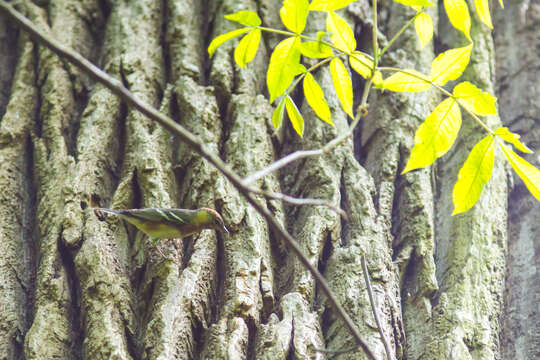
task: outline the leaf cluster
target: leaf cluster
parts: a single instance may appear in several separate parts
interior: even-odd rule
[[[333,126],[331,112],[324,93],[312,73],[322,66],[328,65],[336,95],[345,113],[353,118],[353,91],[351,78],[344,61],[348,61],[350,68],[367,80],[369,84],[382,91],[407,92],[423,92],[435,88],[446,96],[426,118],[416,131],[414,146],[403,173],[431,165],[438,158],[446,154],[455,142],[461,126],[463,110],[471,115],[489,134],[474,146],[460,170],[453,190],[454,214],[465,212],[475,204],[493,171],[495,144],[499,146],[506,158],[534,196],[540,201],[540,171],[511,150],[505,143],[513,144],[521,152],[532,152],[519,139],[518,135],[503,127],[492,130],[479,118],[497,114],[495,97],[466,81],[458,83],[450,93],[442,87],[450,81],[459,79],[468,65],[474,44],[470,35],[471,17],[465,0],[444,0],[444,8],[451,24],[468,39],[469,45],[441,52],[432,62],[429,76],[414,69],[400,69],[377,66],[379,59],[409,25],[414,24],[422,48],[430,42],[433,36],[433,20],[423,9],[433,5],[429,0],[394,0],[416,10],[415,16],[392,38],[384,49],[380,50],[375,46],[373,55],[356,50],[356,39],[349,23],[335,11],[351,4],[353,0],[284,0],[279,14],[286,31],[261,26],[262,22],[258,15],[251,11],[241,11],[224,17],[245,27],[217,36],[209,45],[208,52],[211,57],[219,46],[230,39],[243,35],[234,52],[234,60],[241,69],[255,57],[261,38],[261,31],[278,33],[286,36],[272,51],[266,77],[267,87],[271,103],[278,100],[272,119],[274,128],[280,127],[286,112],[294,130],[302,137],[305,128],[304,119],[290,95],[291,91],[301,82],[306,101],[320,119]],[[314,37],[303,34],[309,14],[313,11],[326,12],[326,28]],[[474,0],[476,13],[484,24],[492,28],[488,0]],[[302,63],[302,57],[317,60],[316,64],[307,69]],[[383,72],[391,72],[390,76],[383,79]]]

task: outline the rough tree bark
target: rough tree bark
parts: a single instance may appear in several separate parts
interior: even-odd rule
[[[264,221],[217,171],[186,145],[124,103],[79,70],[36,43],[0,13],[0,345],[0,359],[322,359],[333,357],[315,348],[344,349],[355,343],[320,291],[313,278]],[[497,156],[495,172],[474,209],[452,218],[451,192],[458,170],[482,131],[466,116],[456,146],[433,167],[399,175],[410,153],[416,128],[437,103],[437,92],[414,94],[371,93],[368,117],[362,121],[352,140],[343,142],[329,154],[299,161],[258,181],[260,188],[295,196],[321,198],[348,211],[348,222],[327,207],[295,207],[260,198],[301,245],[310,260],[323,274],[379,359],[384,359],[384,348],[372,314],[361,269],[361,255],[365,253],[383,326],[398,359],[531,359],[540,357],[539,271],[540,261],[540,206]],[[319,121],[298,92],[294,94],[307,123],[303,139],[294,134],[287,124],[275,133],[271,123],[272,106],[265,95],[265,71],[271,49],[280,38],[266,35],[253,62],[243,70],[234,65],[231,42],[219,48],[211,61],[205,51],[210,39],[235,27],[222,16],[240,10],[256,10],[268,26],[279,27],[280,0],[174,0],[100,1],[52,0],[19,4],[22,12],[44,31],[89,58],[148,103],[160,108],[202,139],[240,174],[246,176],[294,150],[318,148],[347,129],[348,120],[334,95],[329,71],[322,69],[315,74],[329,101],[335,128]],[[506,125],[523,135],[528,146],[538,150],[540,140],[538,6],[531,2],[511,1],[503,12],[494,3],[495,36],[473,15],[474,52],[464,78],[499,97],[500,116],[487,119],[490,126]],[[220,210],[232,234],[225,236],[208,230],[165,248],[179,262],[161,261],[146,239],[120,221],[99,222],[91,208],[96,207],[212,207]],[[444,14],[437,22],[437,41],[420,52],[414,30],[410,28],[386,56],[386,64],[427,71],[436,51],[464,45],[464,37],[451,28]],[[370,51],[371,10],[368,1],[358,1],[341,13],[355,27],[359,47]],[[382,46],[388,40],[381,34],[394,34],[413,13],[397,3],[382,0],[379,13]],[[340,359],[365,359],[366,355],[359,351],[334,356]],[[324,19],[315,15],[311,30],[324,28]],[[361,79],[353,78],[358,94],[364,85]],[[436,20],[441,9],[432,7],[429,12]],[[538,154],[527,158],[539,167]]]

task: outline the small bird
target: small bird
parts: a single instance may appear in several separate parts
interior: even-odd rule
[[[183,238],[193,234],[198,233],[204,229],[209,229],[222,230],[229,233],[220,214],[215,210],[208,208],[202,208],[193,210],[174,208],[169,209],[165,208],[155,208],[133,209],[120,210],[103,208],[94,208],[95,215],[102,221],[106,220],[104,213],[113,214],[134,225],[137,229],[150,236],[156,238]],[[159,248],[156,247],[159,253],[165,257]]]

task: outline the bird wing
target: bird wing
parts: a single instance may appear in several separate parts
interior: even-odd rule
[[[122,214],[127,216],[136,218],[140,220],[154,222],[168,222],[172,224],[184,224],[188,222],[190,217],[195,212],[191,210],[177,209],[153,208],[147,208],[145,209],[135,209],[123,211]]]

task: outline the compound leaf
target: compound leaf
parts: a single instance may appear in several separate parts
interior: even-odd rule
[[[330,63],[330,69],[331,75],[336,92],[338,98],[345,112],[353,119],[352,107],[353,101],[352,82],[350,77],[342,61],[338,58],[333,58]]]
[[[410,158],[402,174],[415,169],[431,165],[436,159],[444,155],[451,147],[455,141],[461,125],[461,113],[458,105],[455,99],[448,97],[440,103],[418,128],[415,135],[415,144],[411,152]]]
[[[234,58],[239,67],[244,68],[246,64],[253,60],[256,54],[261,37],[261,29],[254,29],[242,38],[242,39],[237,46],[234,53]]]
[[[480,196],[484,186],[489,180],[492,173],[494,162],[494,140],[492,135],[488,135],[474,146],[458,174],[458,179],[453,190],[453,196],[454,210],[452,215],[458,214],[467,211],[476,203]]]
[[[226,15],[225,16],[226,19],[235,22],[242,24],[240,25],[255,27],[260,26],[262,22],[257,13],[253,11],[240,11],[235,13]]]
[[[304,126],[304,120],[301,114],[293,101],[289,96],[285,96],[285,106],[290,120],[292,125],[295,130],[301,138],[303,136]]]
[[[335,125],[334,124],[331,119],[331,115],[329,107],[324,97],[324,94],[321,88],[314,78],[310,73],[307,73],[303,81],[303,85],[304,95],[308,103],[314,111],[316,115],[324,121],[331,125]]]
[[[430,74],[431,80],[436,84],[441,86],[445,85],[447,81],[458,79],[468,65],[473,44],[471,44],[465,47],[448,50],[438,55],[436,59],[432,63]]]
[[[213,39],[208,48],[208,52],[210,57],[212,57],[217,48],[227,41],[233,38],[241,35],[250,31],[252,29],[246,28],[242,28],[220,35],[214,39]]]

